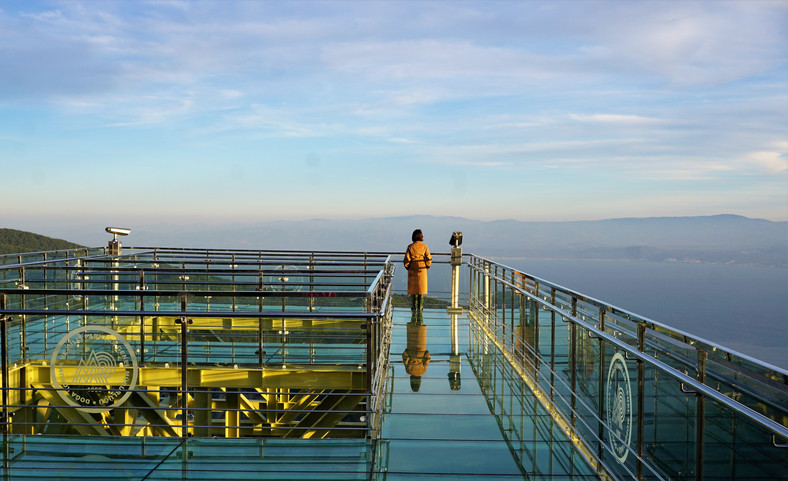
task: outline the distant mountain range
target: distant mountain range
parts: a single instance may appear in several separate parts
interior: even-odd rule
[[[512,220],[480,221],[457,217],[414,216],[342,220],[317,219],[302,221],[270,221],[257,223],[216,225],[196,224],[174,226],[167,224],[132,226],[132,236],[121,239],[125,245],[256,249],[335,250],[401,252],[410,241],[412,229],[419,228],[424,231],[425,239],[433,252],[448,252],[451,233],[458,230],[464,233],[464,251],[495,258],[572,259],[599,259],[641,261],[750,264],[788,267],[788,222],[777,222],[734,215],[715,215],[690,217],[625,218],[591,221],[555,222],[532,222]],[[82,239],[103,239],[103,226],[83,227],[51,234],[95,245]]]
[[[28,252],[34,252],[58,250],[83,247],[74,243],[37,234],[13,229],[0,228],[0,254],[10,254]]]

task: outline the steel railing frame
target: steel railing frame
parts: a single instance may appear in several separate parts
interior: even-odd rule
[[[54,266],[67,272],[88,271],[98,268],[87,263],[105,263],[103,270],[109,278],[99,283],[112,284],[112,288],[92,289],[84,279],[49,279],[50,283],[64,282],[76,287],[68,288],[0,288],[0,333],[4,343],[2,347],[3,391],[3,414],[19,406],[9,403],[8,368],[7,327],[15,315],[30,323],[37,317],[66,316],[82,317],[84,321],[95,316],[118,319],[143,319],[150,316],[171,317],[180,320],[181,366],[189,366],[189,327],[192,319],[225,317],[245,319],[286,319],[303,318],[360,321],[366,333],[364,348],[366,352],[367,388],[362,394],[366,397],[367,436],[375,438],[379,429],[381,416],[373,411],[385,403],[384,391],[388,367],[391,320],[391,284],[394,268],[390,255],[373,259],[366,253],[342,253],[343,263],[327,263],[313,252],[293,256],[291,251],[281,251],[287,253],[287,259],[279,258],[270,266],[287,265],[307,254],[309,259],[302,264],[309,268],[295,273],[313,278],[344,277],[355,273],[364,287],[358,291],[359,283],[305,283],[311,291],[247,290],[241,291],[190,289],[186,282],[177,290],[151,289],[156,283],[123,282],[118,278],[126,268],[118,264],[139,261],[139,256],[96,256],[49,259],[21,264],[0,266],[0,271],[8,272],[17,269],[50,269]],[[109,297],[114,303],[89,309],[58,308],[45,305],[39,308],[25,307],[38,299],[57,297],[76,298]],[[359,299],[363,306],[359,312],[343,312],[332,309],[315,313],[311,300],[325,298]],[[279,311],[259,311],[235,310],[235,298],[259,298],[283,298],[283,309]],[[241,262],[235,251],[221,251],[229,254],[232,267],[220,271],[192,269],[184,272],[212,275],[282,275],[282,270],[240,272],[234,267]],[[180,309],[174,306],[166,310],[138,308],[119,309],[123,299],[134,299],[144,306],[144,300],[150,298],[169,299],[171,304],[180,301]],[[233,310],[208,310],[194,309],[194,299],[233,297]],[[175,260],[166,257],[167,253],[198,252],[204,254],[209,251],[190,249],[162,249],[153,252],[159,264]],[[306,298],[310,300],[309,310],[284,310],[285,298]],[[189,392],[186,370],[182,368],[181,395]],[[183,422],[188,424],[188,407],[183,405],[181,414]],[[330,267],[325,273],[313,268],[321,263]],[[26,279],[22,270],[21,282],[37,283],[40,279]],[[183,274],[184,269],[168,269],[167,274]],[[141,322],[139,337],[143,341],[146,335]],[[193,283],[194,287],[212,283],[199,280]],[[124,285],[131,285],[135,290],[118,290]],[[350,287],[356,290],[336,290],[331,287]],[[347,261],[360,256],[364,259],[356,263]],[[83,263],[77,266],[67,265],[78,259]],[[4,415],[3,426],[8,427],[9,417]],[[133,270],[134,275],[145,272],[145,268]],[[21,301],[13,303],[8,300],[15,295]],[[251,256],[258,256],[263,251],[249,251]],[[23,360],[25,351],[23,346],[19,351]],[[192,262],[179,259],[183,265]],[[352,274],[347,267],[356,268]],[[318,286],[324,291],[314,291]]]
[[[536,303],[542,309],[559,314],[560,320],[580,329],[590,337],[606,342],[625,353],[626,358],[638,362],[638,413],[642,413],[642,371],[645,365],[664,373],[678,383],[684,393],[695,395],[697,400],[696,436],[701,442],[697,443],[696,462],[696,476],[702,479],[704,419],[704,405],[707,398],[722,405],[727,409],[766,429],[771,435],[773,445],[777,436],[788,440],[788,428],[706,384],[707,378],[714,376],[704,368],[709,351],[697,346],[712,346],[712,352],[718,350],[723,352],[726,360],[739,354],[701,339],[695,340],[687,334],[630,313],[554,284],[542,280],[487,259],[471,255],[469,262],[471,279],[470,300],[471,311],[477,318],[497,326],[497,312],[499,304],[497,293],[490,290],[490,281],[496,290],[498,285],[510,290],[515,294]],[[646,332],[650,328],[659,335],[672,332],[698,351],[697,365],[691,366],[698,370],[699,375],[694,378],[657,359],[646,352]],[[637,344],[632,345],[605,331],[605,311],[626,315],[626,320],[637,324],[637,333],[633,336]],[[579,317],[576,307],[579,299],[600,308],[600,326],[594,325]],[[746,356],[741,356],[745,361],[761,365],[766,371],[787,374],[782,370]],[[571,311],[555,304],[557,290],[571,300]],[[639,459],[637,477],[642,478],[642,449],[639,445],[633,454]],[[579,397],[572,394],[571,406],[567,404],[573,425],[577,414],[574,398]],[[546,296],[540,290],[547,285],[552,295]],[[500,306],[506,316],[505,293]],[[638,423],[639,440],[642,436],[642,418]],[[601,434],[596,440],[603,446]],[[601,424],[605,422],[600,415],[597,419]],[[574,386],[570,386],[570,392],[574,394]],[[527,280],[535,285],[527,286]],[[501,326],[505,328],[505,316]],[[494,329],[490,335],[497,336]]]

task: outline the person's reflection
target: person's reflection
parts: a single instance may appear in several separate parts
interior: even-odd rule
[[[527,372],[533,375],[536,370],[538,360],[535,353],[537,349],[536,343],[537,339],[536,334],[536,306],[532,303],[526,303],[525,308],[521,312],[520,324],[515,328],[516,340],[518,344],[515,348],[515,352],[519,354],[523,366]]]
[[[577,370],[581,377],[586,380],[591,380],[596,369],[599,357],[599,353],[596,340],[588,337],[584,329],[578,329],[576,340],[576,358]]]
[[[427,349],[427,336],[426,327],[423,323],[423,316],[421,311],[417,310],[412,313],[411,320],[407,325],[407,347],[402,356],[403,362],[406,371],[410,376],[410,383],[412,391],[416,392],[419,390],[421,382],[421,376],[425,373],[431,358],[429,351]]]

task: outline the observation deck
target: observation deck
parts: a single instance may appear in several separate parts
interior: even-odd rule
[[[788,372],[487,259],[471,255],[453,258],[455,275],[460,270],[464,289],[454,279],[453,307],[448,303],[413,312],[396,295],[395,267],[402,253],[323,252],[153,248],[137,247],[114,251],[110,247],[0,256],[1,479],[326,479],[563,479],[787,479],[788,468]],[[431,276],[444,275],[451,262],[449,254],[436,254]]]

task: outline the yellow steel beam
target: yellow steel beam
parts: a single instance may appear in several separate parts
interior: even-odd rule
[[[245,394],[240,394],[240,408],[243,409],[253,425],[258,426],[262,426],[266,422],[266,418],[261,414],[261,410],[259,406],[255,407],[254,403],[247,398]]]
[[[364,400],[365,396],[343,396],[333,406],[332,412],[324,413],[319,425],[313,426],[317,429],[307,431],[303,437],[321,439],[329,436],[334,437],[345,437],[349,431],[330,429],[335,427],[351,412],[356,410],[360,403]]]
[[[137,408],[127,407],[122,408],[117,408],[112,412],[113,416],[113,422],[117,424],[120,436],[129,436],[133,433],[136,422],[139,415],[139,411]]]
[[[360,330],[364,321],[359,319],[316,319],[305,317],[307,318],[291,318],[281,319],[269,318],[263,319],[263,331],[279,330],[285,327],[289,330],[297,330],[333,332],[349,331],[354,332]],[[257,331],[261,328],[259,319],[241,318],[207,318],[202,317],[192,319],[193,323],[189,325],[189,330],[240,331]],[[177,321],[180,317],[164,316],[155,316],[145,319],[145,333],[148,335],[152,334],[161,335],[161,333],[176,334],[180,332],[181,326]],[[137,321],[118,328],[117,332],[124,334],[139,334],[139,323]]]
[[[349,395],[329,394],[324,397],[318,405],[313,408],[315,409],[297,422],[293,428],[286,433],[283,437],[288,438],[321,438],[326,437],[337,424],[365,398],[361,395]]]
[[[191,432],[196,436],[220,435],[226,437],[238,437],[242,435],[268,435],[313,438],[355,436],[362,435],[362,430],[334,430],[348,413],[355,411],[365,398],[363,394],[335,394],[328,392],[291,391],[282,389],[268,391],[258,390],[265,398],[261,401],[251,400],[238,389],[230,389],[225,392],[226,401],[217,402],[213,400],[214,393],[209,390],[196,390],[189,401],[189,408],[194,410],[195,418],[189,422]],[[36,403],[29,406],[30,430],[43,432],[43,426],[53,427],[63,422],[51,418],[57,412],[66,422],[63,434],[74,433],[82,435],[151,436],[181,437],[181,422],[175,420],[175,415],[181,413],[180,397],[171,395],[167,406],[161,406],[155,392],[134,391],[122,407],[100,413],[91,414],[64,403],[57,392],[40,385],[33,386],[41,396]],[[213,412],[223,412],[225,416],[224,425],[213,426]],[[242,419],[243,413],[248,420]]]
[[[213,391],[199,390],[193,393],[194,405],[194,411],[193,434],[196,436],[208,436],[212,435],[212,416],[214,408],[213,401]]]
[[[330,389],[347,391],[366,389],[366,370],[353,366],[291,366],[284,368],[272,368],[258,369],[200,366],[190,366],[187,370],[187,383],[190,388],[253,388],[274,389],[278,388],[291,389]],[[141,386],[181,386],[181,372],[179,367],[150,366],[139,368],[137,390]],[[43,364],[29,365],[26,376],[26,382],[22,383],[18,377],[8,376],[14,388],[11,392],[17,402],[22,403],[18,389],[36,384],[51,388],[50,367]],[[124,385],[124,372],[120,371],[108,379],[110,385]],[[59,367],[65,377],[73,376],[76,371],[77,365]]]
[[[147,392],[134,391],[124,405],[130,405],[136,407],[143,418],[149,423],[147,427],[151,434],[157,436],[168,436],[173,437],[180,436],[180,425],[176,425],[173,421],[169,419],[168,410],[161,407],[157,399],[152,398]]]
[[[225,423],[224,436],[227,438],[235,438],[240,437],[240,394],[238,390],[226,389],[225,396]]]
[[[309,393],[302,395],[298,401],[290,406],[290,409],[279,418],[279,423],[283,425],[291,424],[303,411],[313,409],[318,406],[315,402],[323,391],[319,391],[314,393]]]
[[[324,392],[363,393],[366,389],[366,370],[353,366],[297,366],[257,369],[204,366],[189,366],[187,370],[187,387],[197,390],[188,399],[189,408],[194,409],[195,419],[190,423],[194,435],[222,435],[235,437],[247,434],[300,436],[306,433],[314,437],[322,437],[364,398],[363,394],[348,396],[326,396],[335,402],[317,401]],[[67,422],[66,430],[80,434],[124,435],[181,436],[182,424],[176,418],[182,411],[178,391],[182,381],[179,367],[150,365],[138,368],[138,378],[131,394],[121,406],[103,413],[91,414],[67,403],[53,387],[50,368],[44,360],[14,368],[9,375],[11,402],[29,407],[20,407],[18,430],[42,431],[55,412]],[[74,377],[77,365],[60,365],[56,367],[65,380]],[[225,424],[213,429],[211,413],[217,411],[225,411]],[[211,390],[216,388],[227,391],[227,401],[219,405],[213,400]],[[112,385],[124,385],[125,373],[120,372],[109,376],[107,390]],[[262,395],[262,401],[251,400],[243,391],[253,389]],[[171,392],[166,406],[161,404],[160,386]],[[314,410],[329,411],[336,408],[342,413],[318,413]],[[312,411],[305,416],[303,411]],[[245,414],[248,421],[240,416]]]
[[[105,425],[101,424],[90,414],[66,405],[63,399],[54,391],[43,389],[44,386],[32,386],[38,389],[39,394],[49,403],[51,407],[55,410],[68,421],[69,427],[81,435],[109,435],[110,433]]]

